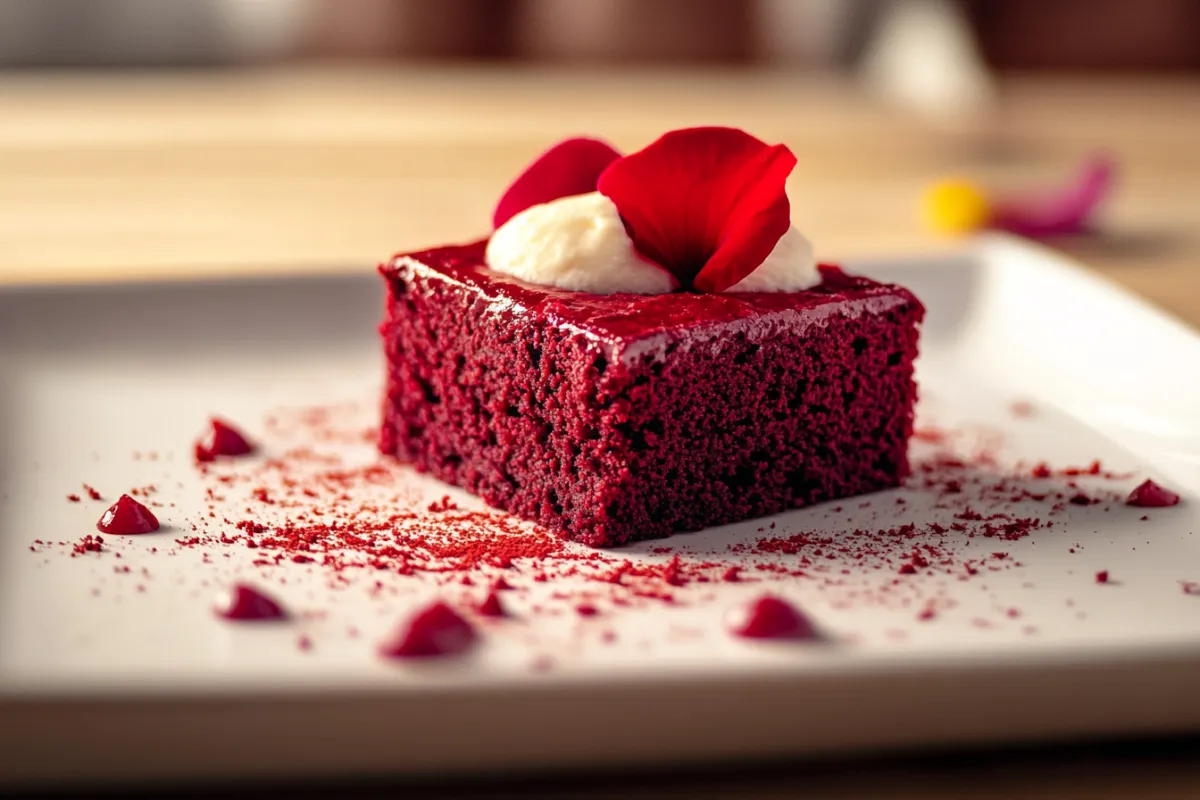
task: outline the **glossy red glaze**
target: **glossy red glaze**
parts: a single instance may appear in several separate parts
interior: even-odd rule
[[[210,421],[208,429],[195,445],[194,454],[197,462],[210,462],[219,457],[235,457],[249,454],[254,451],[254,447],[246,437],[236,428],[226,421],[214,417]]]
[[[1148,479],[1132,491],[1126,501],[1129,506],[1150,507],[1164,507],[1176,505],[1180,500],[1180,496]]]
[[[282,620],[288,616],[278,602],[261,591],[245,584],[238,583],[233,585],[222,595],[214,609],[215,613],[222,618],[235,621]]]
[[[475,630],[468,622],[446,603],[438,601],[420,610],[403,625],[395,639],[380,647],[380,654],[389,658],[417,658],[447,656],[460,653],[471,647],[477,638]]]
[[[160,524],[154,514],[145,506],[127,494],[123,494],[111,507],[107,509],[97,523],[97,529],[106,534],[120,534],[125,535],[150,533],[159,530]]]
[[[820,638],[809,620],[795,606],[780,598],[769,595],[764,595],[735,610],[730,626],[730,631],[736,636],[755,639],[791,639],[810,640]]]

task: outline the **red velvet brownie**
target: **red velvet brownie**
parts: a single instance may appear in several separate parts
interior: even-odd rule
[[[543,524],[589,546],[611,546],[719,525],[897,485],[907,472],[906,446],[912,429],[916,388],[912,377],[923,307],[908,290],[821,266],[821,283],[800,292],[591,294],[532,284],[487,269],[482,242],[398,256],[380,268],[387,284],[386,316],[381,329],[388,365],[380,449],[444,481],[463,487],[495,506]]]

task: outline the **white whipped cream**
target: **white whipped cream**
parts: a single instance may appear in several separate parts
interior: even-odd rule
[[[821,282],[821,276],[817,267],[811,242],[794,226],[790,226],[761,265],[726,291],[731,292],[794,292],[809,288]]]
[[[516,215],[494,232],[487,246],[485,258],[488,268],[531,283],[596,294],[630,293],[645,294],[667,294],[679,288],[678,280],[667,270],[639,256],[612,201],[597,192],[560,199],[534,206]],[[733,292],[788,292],[802,290],[821,282],[811,244],[798,230],[791,226],[760,267],[726,291]]]
[[[669,271],[640,257],[626,231],[615,205],[605,195],[595,192],[560,199],[531,207],[514,216],[494,232],[487,246],[485,260],[490,269],[536,284],[598,294],[628,293],[647,294],[670,293],[679,287],[678,281]]]

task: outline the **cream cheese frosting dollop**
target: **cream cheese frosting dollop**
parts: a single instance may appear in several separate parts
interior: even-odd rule
[[[494,232],[487,245],[485,259],[489,269],[535,284],[598,294],[630,293],[643,294],[665,294],[679,289],[679,282],[670,272],[638,254],[612,201],[596,192],[559,199],[531,207],[512,217]],[[821,281],[810,242],[792,225],[760,266],[732,287],[727,292],[792,292],[809,288]]]
[[[612,201],[597,192],[558,199],[531,207],[514,216],[494,232],[487,245],[485,259],[490,269],[536,284],[598,294],[630,293],[645,294],[670,293],[679,287],[677,279],[665,269],[641,257],[637,252]]]

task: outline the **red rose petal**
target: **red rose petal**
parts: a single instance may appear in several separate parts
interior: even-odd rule
[[[785,189],[786,180],[797,160],[784,145],[770,146],[739,129],[710,127],[671,131],[641,151],[613,162],[600,177],[596,188],[615,203],[640,254],[673,272],[683,286],[706,292],[720,292],[732,286],[761,265],[790,226],[790,206]]]
[[[530,207],[564,197],[596,192],[598,176],[612,163],[621,157],[620,153],[603,141],[587,138],[571,138],[563,141],[548,150],[532,163],[507,189],[497,205],[493,215],[493,225],[497,229],[514,216]]]

